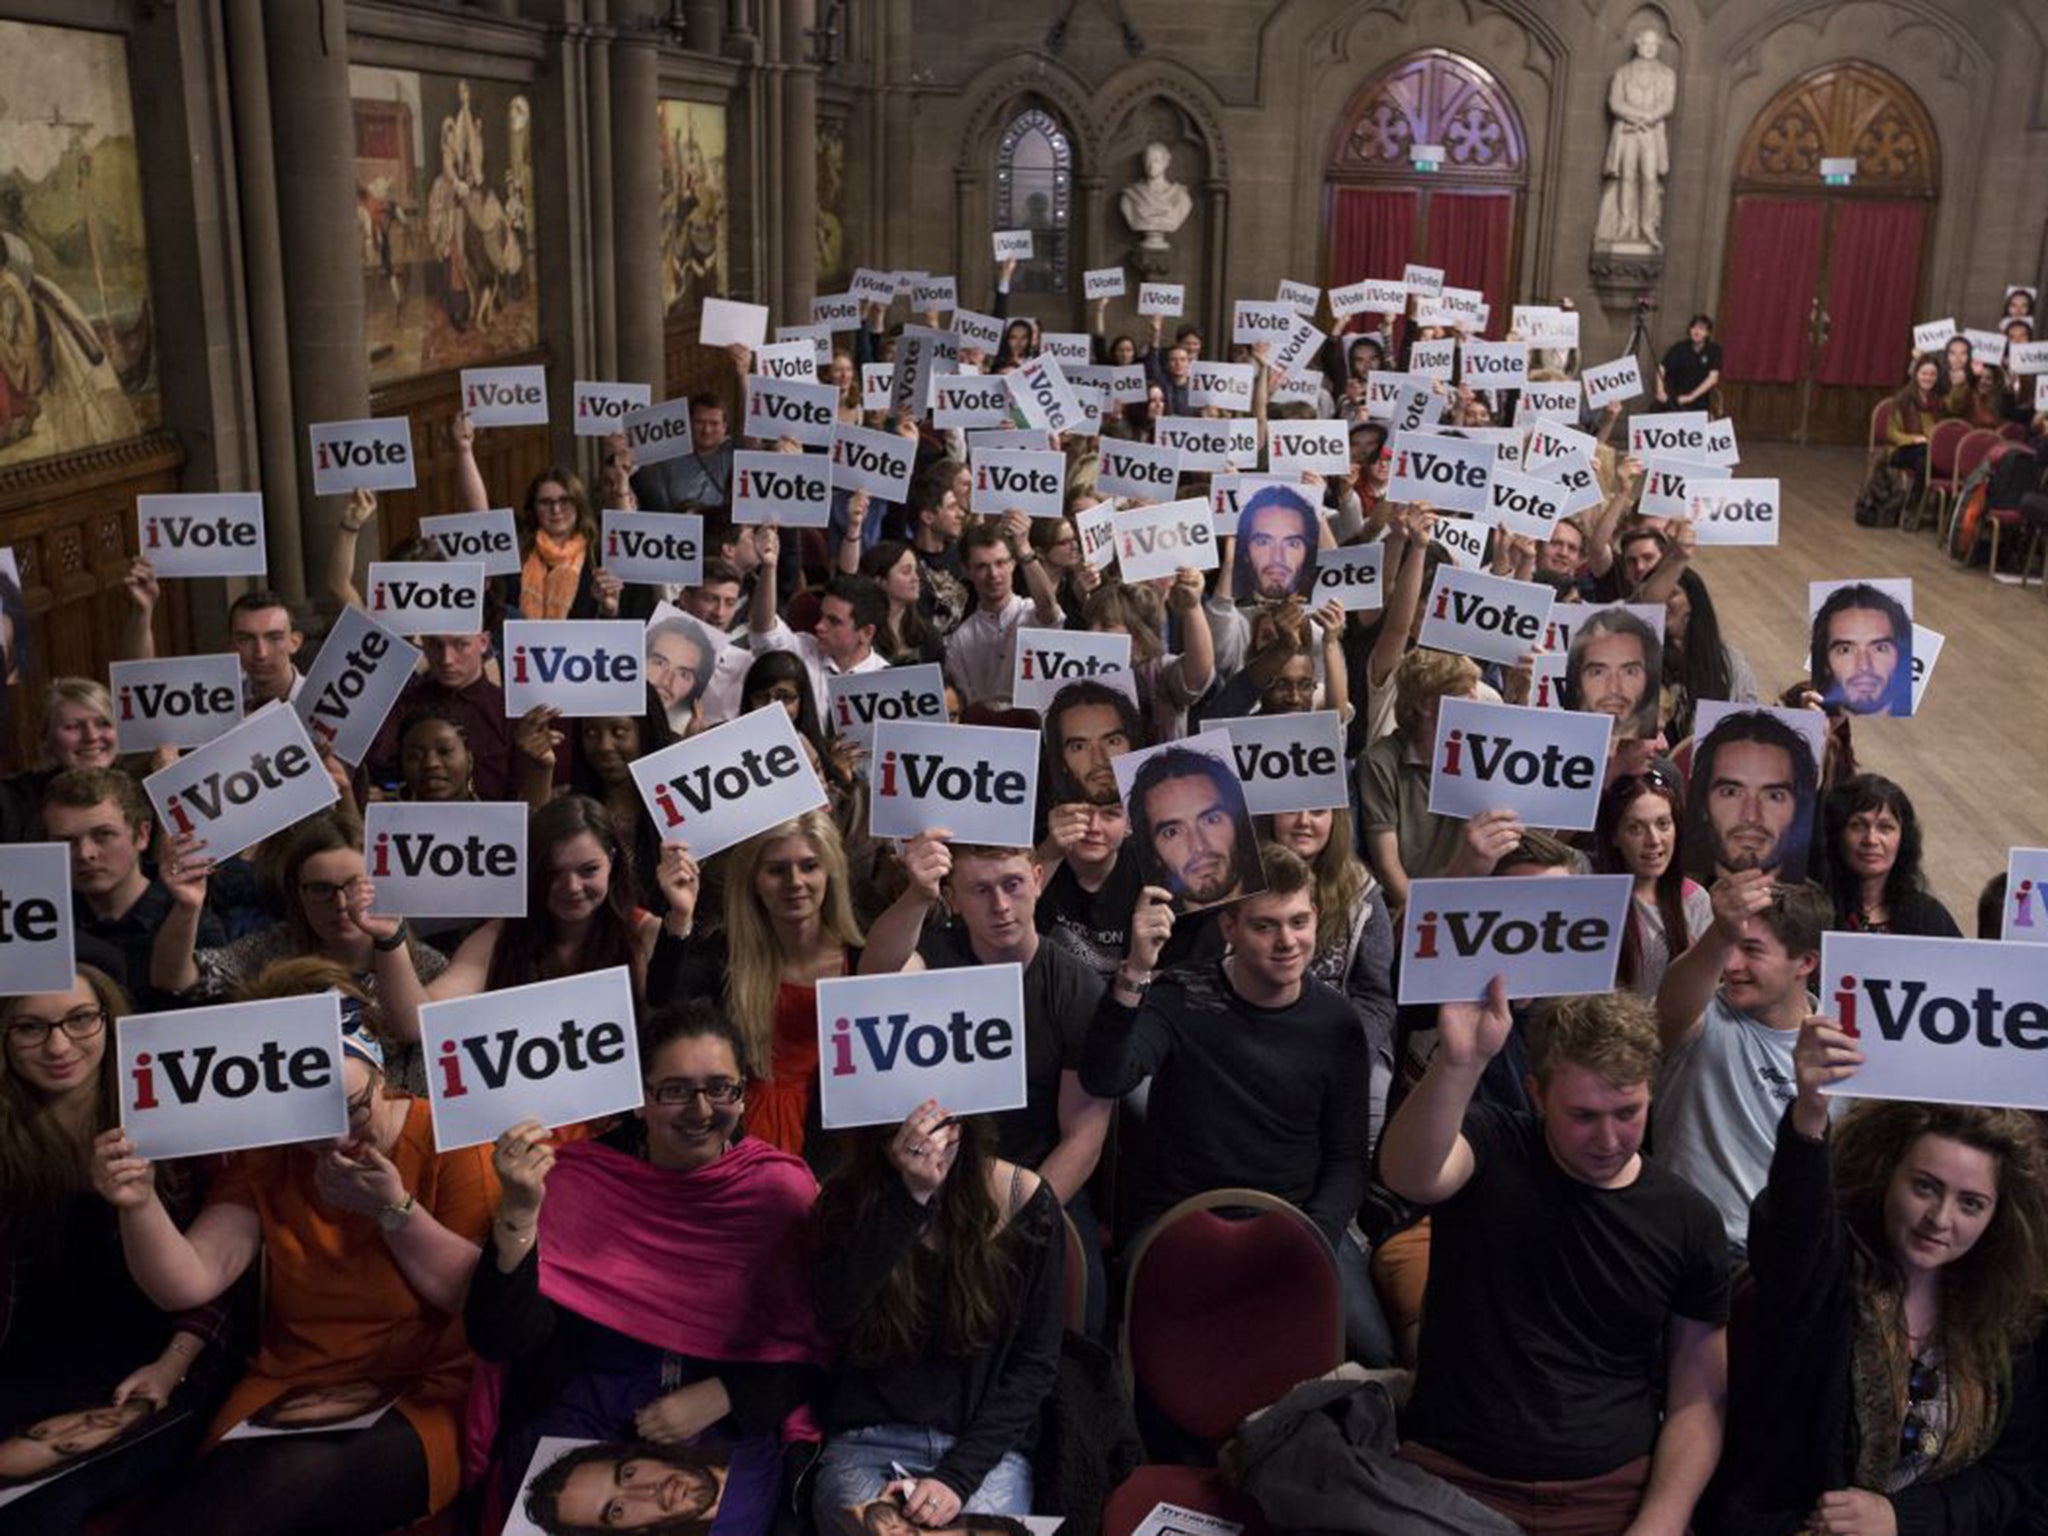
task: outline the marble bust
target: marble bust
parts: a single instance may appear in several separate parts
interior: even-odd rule
[[[1168,248],[1166,236],[1178,231],[1192,212],[1191,197],[1185,185],[1166,179],[1172,155],[1167,146],[1156,141],[1148,143],[1143,153],[1144,177],[1126,186],[1120,193],[1120,209],[1128,226],[1142,237],[1140,249],[1162,251]]]
[[[1670,167],[1665,122],[1675,107],[1677,72],[1658,58],[1662,40],[1656,30],[1644,29],[1634,39],[1634,56],[1618,68],[1610,82],[1608,105],[1613,121],[1604,167],[1605,182],[1594,240],[1597,246],[1645,251],[1662,250],[1661,226],[1664,180]]]

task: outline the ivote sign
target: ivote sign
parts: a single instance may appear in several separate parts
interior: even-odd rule
[[[1703,411],[1674,411],[1634,417],[1630,420],[1629,451],[1632,456],[1704,461],[1709,416]]]
[[[1402,282],[1406,292],[1434,297],[1443,293],[1445,284],[1445,272],[1441,269],[1409,262],[1404,268]]]
[[[895,367],[893,363],[868,363],[861,366],[862,407],[864,411],[887,412],[893,392]]]
[[[1459,568],[1470,571],[1482,570],[1485,566],[1490,538],[1494,525],[1486,521],[1454,517],[1439,518],[1432,530],[1431,539],[1445,550]]]
[[[1118,515],[1115,522],[1117,560],[1124,581],[1137,582],[1175,574],[1180,568],[1213,569],[1218,565],[1218,551],[1207,500],[1195,498],[1135,509]]]
[[[860,324],[861,299],[850,292],[814,296],[811,305],[811,320],[813,324],[824,325],[836,330],[853,330]]]
[[[256,493],[148,494],[137,498],[138,549],[160,577],[264,576],[267,571],[261,495]]]
[[[358,765],[366,755],[389,712],[421,658],[421,652],[353,606],[345,608],[332,627],[291,706],[315,741],[345,764]]]
[[[1252,364],[1235,364],[1204,359],[1189,367],[1187,395],[1189,405],[1196,409],[1214,408],[1233,414],[1247,413],[1251,410],[1254,370]]]
[[[1077,535],[1080,540],[1083,559],[1098,572],[1107,568],[1116,558],[1115,524],[1117,510],[1115,501],[1107,501],[1077,514],[1074,520]]]
[[[516,720],[538,705],[551,706],[568,718],[643,714],[647,704],[644,674],[644,625],[637,620],[507,621],[503,629],[505,651],[504,686],[506,717]]]
[[[1570,516],[1601,504],[1605,498],[1591,459],[1584,453],[1574,450],[1552,456],[1536,456],[1525,446],[1525,472],[1534,479],[1555,481],[1564,491],[1561,516]]]
[[[543,364],[510,367],[465,369],[461,371],[460,386],[464,411],[476,427],[498,427],[522,425],[545,425],[548,420],[547,389]]]
[[[827,803],[825,792],[786,711],[771,704],[634,762],[630,771],[662,841],[683,840],[699,862],[763,830]]]
[[[1256,425],[1252,420],[1191,417],[1161,417],[1156,424],[1155,443],[1178,451],[1182,473],[1211,473],[1252,466],[1259,448]]]
[[[1402,926],[1398,1003],[1402,1005],[1480,1001],[1492,976],[1504,976],[1514,997],[1549,997],[1612,992],[1627,915],[1634,878],[1623,874],[1522,879],[1419,879],[1413,882]]]
[[[1563,510],[1568,494],[1567,489],[1559,482],[1513,471],[1497,466],[1489,479],[1487,505],[1482,515],[1513,533],[1526,535],[1541,541],[1548,540]]]
[[[828,526],[835,470],[830,456],[819,453],[786,453],[758,450],[736,450],[733,457],[732,515],[735,523],[775,523],[794,528]]]
[[[1708,462],[1731,468],[1740,463],[1740,454],[1733,418],[1722,418],[1709,421],[1703,458]]]
[[[1125,289],[1125,275],[1122,266],[1103,269],[1091,269],[1084,272],[1084,297],[1090,301],[1106,298],[1123,296]]]
[[[1348,613],[1383,607],[1382,566],[1384,550],[1380,543],[1321,550],[1318,554],[1311,606],[1319,606],[1332,598],[1337,599]]]
[[[1916,715],[1922,707],[1922,702],[1936,662],[1945,644],[1945,635],[1915,622],[1912,628],[1912,686],[1911,709]]]
[[[340,796],[297,713],[280,704],[270,704],[228,732],[146,779],[143,786],[156,812],[158,826],[171,835],[193,834],[205,839],[210,856],[221,860],[332,804]]]
[[[182,749],[202,746],[239,724],[244,716],[240,660],[233,654],[112,663],[110,671],[118,749],[125,754],[168,746]]]
[[[0,844],[0,997],[69,991],[76,981],[69,845],[61,843]]]
[[[1058,360],[1065,369],[1087,365],[1091,353],[1091,338],[1085,333],[1064,333],[1047,331],[1040,334],[1040,352]]]
[[[1170,446],[1106,437],[1101,442],[1096,479],[1097,494],[1108,497],[1124,497],[1160,502],[1173,499],[1178,487],[1180,471],[1180,453]]]
[[[1432,760],[1429,811],[1465,820],[1491,810],[1514,810],[1528,826],[1554,830],[1589,830],[1597,816],[1613,719],[1607,715],[1514,706],[1461,698],[1445,698],[1441,703]]]
[[[651,402],[651,386],[644,384],[576,380],[573,385],[572,404],[574,435],[580,437],[609,435],[623,431],[626,417],[632,412],[646,408]]]
[[[1326,476],[1343,476],[1350,470],[1348,424],[1341,421],[1277,421],[1270,424],[1268,436],[1269,468],[1273,474],[1298,478],[1304,471]]]
[[[644,1102],[630,971],[624,966],[424,1005],[419,1010],[422,1055],[425,1059],[436,1151],[444,1152],[491,1142],[511,1126],[530,1117],[550,1126],[565,1125],[637,1108]]]
[[[753,366],[755,375],[771,380],[810,383],[818,382],[816,350],[808,340],[799,338],[762,347],[754,353]]]
[[[1013,847],[1031,847],[1041,743],[1038,731],[888,720],[877,724],[869,769],[871,830],[874,836],[908,838],[929,830],[944,829],[954,841]]]
[[[1634,399],[1642,394],[1643,388],[1638,362],[1634,356],[1627,356],[1608,363],[1583,369],[1581,376],[1588,409],[1599,410],[1610,404]]]
[[[946,722],[943,673],[938,662],[906,667],[889,667],[867,672],[833,674],[827,678],[827,724],[832,734],[871,749],[877,724],[886,721]]]
[[[770,441],[787,437],[809,448],[827,448],[833,441],[838,393],[833,385],[774,380],[756,376],[748,380],[744,435]],[[690,451],[686,439],[682,452]]]
[[[1140,283],[1137,313],[1145,317],[1156,315],[1167,318],[1177,317],[1183,312],[1185,288],[1183,284]]]
[[[1229,735],[1233,757],[1250,812],[1256,816],[1290,811],[1345,808],[1349,802],[1342,727],[1336,711],[1272,714],[1208,721],[1204,729],[1222,729]]]
[[[415,465],[408,417],[387,418],[310,424],[309,435],[313,460],[313,484],[316,495],[343,495],[354,489],[381,490],[412,489],[415,484]]]
[[[1005,426],[1010,420],[1012,399],[1006,377],[1000,375],[952,374],[939,376],[935,382],[934,425],[942,430]]]
[[[1823,935],[1819,983],[1823,1012],[1857,1040],[1866,1062],[1829,1092],[1852,1097],[2048,1109],[2048,948],[2033,944],[1832,932]]]
[[[1639,510],[1643,516],[1683,518],[1691,514],[1694,496],[1709,482],[1730,478],[1727,468],[1702,461],[1660,455],[1645,460]]]
[[[951,332],[961,347],[974,349],[992,355],[999,350],[1005,327],[1005,321],[998,317],[965,310],[956,310],[951,317]]]
[[[1575,424],[1579,418],[1582,392],[1580,383],[1574,379],[1561,382],[1533,382],[1524,385],[1516,405],[1516,424],[1522,425],[1545,419]]]
[[[1448,382],[1455,372],[1457,343],[1454,339],[1417,341],[1410,350],[1408,369],[1415,378]]]
[[[1017,405],[1028,425],[1058,433],[1076,431],[1082,426],[1084,413],[1056,358],[1042,354],[1005,375]]]
[[[1044,711],[1061,688],[1079,680],[1127,673],[1130,666],[1131,635],[1026,627],[1017,630],[1012,669],[1012,701],[1017,707]]]
[[[1438,571],[1426,603],[1424,624],[1419,639],[1423,646],[1450,651],[1510,666],[1537,649],[1554,597],[1552,589],[1541,584],[1521,582],[1444,565]]]
[[[1780,515],[1780,483],[1777,478],[1751,479],[1727,479],[1690,484],[1691,499],[1689,509],[1699,546],[1775,546],[1779,541]]]
[[[1035,518],[1058,518],[1064,514],[1066,455],[1047,451],[1011,451],[976,449],[972,454],[971,512],[998,515],[1015,510]]]
[[[1467,340],[1461,344],[1462,359],[1461,384],[1473,389],[1519,389],[1527,382],[1529,349],[1525,342]]]
[[[1292,307],[1284,303],[1240,300],[1234,304],[1232,341],[1238,345],[1277,344],[1290,334],[1298,317]]]
[[[417,562],[372,562],[368,574],[369,615],[390,632],[409,637],[432,634],[451,635],[475,635],[484,631],[483,610],[484,565],[480,562],[421,561]]]
[[[817,991],[822,1126],[830,1130],[897,1123],[928,1098],[956,1117],[1024,1107],[1026,1092],[1022,967],[1015,963],[823,980]]]
[[[628,413],[621,425],[637,465],[645,466],[687,456],[694,452],[690,423],[690,402],[685,398],[642,407]],[[746,425],[750,435],[755,430],[751,415]]]
[[[448,561],[480,561],[487,578],[516,575],[522,567],[513,510],[507,508],[425,517],[419,520],[420,535],[434,542]]]
[[[2048,945],[2048,849],[2014,847],[2009,852],[2006,894],[2000,936],[2005,942]]]
[[[1488,504],[1487,490],[1496,452],[1493,444],[1412,431],[1396,431],[1393,442],[1394,463],[1387,495],[1396,502],[1425,502],[1438,510],[1483,515]]]
[[[1012,260],[1030,260],[1033,254],[1033,233],[1029,228],[1019,230],[997,231],[992,234],[993,255],[997,262]]]
[[[896,434],[839,423],[832,431],[830,459],[832,488],[863,492],[895,502],[906,502],[915,446]]]
[[[339,994],[331,993],[127,1016],[116,1025],[119,1122],[141,1158],[157,1161],[335,1138],[348,1133]]]
[[[529,810],[524,803],[464,802],[437,804],[384,801],[370,803],[364,814],[364,859],[374,891],[374,910],[380,914],[419,918],[490,918],[526,916],[526,865]]]
[[[703,556],[702,515],[606,509],[601,513],[601,564],[609,573],[627,583],[694,586],[702,582]]]

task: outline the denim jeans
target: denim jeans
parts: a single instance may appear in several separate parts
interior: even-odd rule
[[[914,1425],[884,1424],[844,1432],[829,1438],[818,1461],[813,1502],[819,1530],[843,1529],[843,1512],[877,1498],[896,1475],[891,1463],[900,1463],[913,1477],[928,1474],[952,1448],[956,1437]],[[962,1507],[965,1512],[1024,1516],[1032,1510],[1032,1477],[1029,1461],[1013,1450],[1003,1456]]]

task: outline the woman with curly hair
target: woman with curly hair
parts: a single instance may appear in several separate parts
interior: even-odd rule
[[[1858,774],[1829,789],[1822,803],[1823,834],[1818,848],[1826,886],[1836,906],[1836,929],[1910,936],[1961,937],[1960,929],[1944,905],[1926,889],[1922,866],[1922,832],[1911,800],[1902,787],[1881,775]]]

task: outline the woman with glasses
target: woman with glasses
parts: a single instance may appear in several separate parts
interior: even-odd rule
[[[181,1231],[162,1198],[155,1169],[117,1127],[94,1144],[93,1184],[116,1211],[127,1268],[142,1291],[167,1311],[215,1303],[262,1255],[265,1305],[258,1353],[212,1423],[212,1448],[148,1512],[151,1533],[326,1533],[370,1536],[409,1524],[449,1506],[459,1487],[459,1416],[474,1361],[459,1326],[463,1302],[498,1192],[486,1148],[436,1152],[428,1101],[386,1089],[373,1034],[345,1035],[342,1085],[348,1104],[348,1132],[337,1139],[230,1154],[191,1226]],[[228,1430],[296,1386],[350,1382],[372,1377],[409,1383],[391,1412],[350,1433],[218,1440]],[[268,970],[239,995],[242,1001],[316,994],[348,985],[349,974],[331,963],[295,961]]]
[[[1795,1051],[1796,1095],[1780,1125],[1768,1183],[1751,1208],[1748,1257],[1755,1288],[1753,1349],[1733,1363],[1728,1442],[1710,1531],[1757,1533],[1941,1532],[1943,1536],[2000,1536],[2038,1506],[2041,1406],[2033,1358],[2048,1284],[2048,1149],[2037,1117],[2019,1110],[1903,1102],[1860,1101],[1831,1124],[1825,1089],[1849,1076],[1864,1059],[1853,1038],[1818,1018],[1804,1028]]]
[[[522,569],[512,583],[518,617],[528,620],[592,619],[608,605],[615,613],[620,583],[598,570],[599,524],[585,485],[577,474],[558,466],[543,471],[531,481],[515,518]],[[494,505],[473,451],[476,429],[465,412],[456,417],[453,430],[463,509],[483,512]]]
[[[129,1007],[119,987],[102,972],[81,966],[69,990],[0,1000],[0,1427],[114,1408],[137,1421],[170,1406],[195,1416],[98,1464],[89,1475],[65,1478],[7,1505],[0,1525],[11,1532],[70,1536],[96,1510],[140,1492],[185,1462],[227,1384],[224,1365],[233,1352],[228,1308],[209,1304],[168,1316],[132,1282],[124,1263],[114,1214],[93,1193],[88,1174],[94,1141],[117,1123],[119,1095],[113,1028]],[[0,1479],[40,1477],[113,1437],[28,1437],[0,1443]],[[189,1222],[199,1203],[195,1166],[165,1164],[161,1184],[171,1221]]]
[[[1027,535],[1029,546],[1054,581],[1059,604],[1069,626],[1078,626],[1082,618],[1084,593],[1078,585],[1078,573],[1083,565],[1079,535],[1072,520],[1073,514],[1090,509],[1098,501],[1091,493],[1075,492],[1068,497],[1068,516],[1055,519],[1033,518]]]
[[[496,1140],[492,1159],[504,1193],[463,1312],[468,1337],[495,1377],[494,1424],[471,1417],[472,1435],[496,1465],[492,1493],[507,1507],[542,1436],[719,1450],[731,1460],[718,1515],[721,1534],[752,1536],[767,1529],[779,1494],[783,1421],[812,1394],[823,1353],[811,1312],[803,1245],[817,1185],[802,1161],[745,1133],[749,1063],[741,1034],[713,1005],[701,999],[657,1009],[641,1034],[645,1104],[603,1137],[559,1145],[537,1119],[515,1124]],[[590,1504],[577,1528],[610,1524],[600,1498]],[[562,1494],[581,1508],[589,1494],[571,1485]]]
[[[192,834],[173,837],[159,873],[173,903],[156,937],[151,970],[152,985],[185,1005],[228,999],[276,962],[301,957],[333,961],[373,998],[377,996],[378,955],[383,945],[409,950],[416,973],[427,983],[439,978],[449,965],[448,958],[418,940],[401,922],[373,916],[359,820],[333,810],[308,818],[290,835],[280,867],[286,919],[217,948],[194,947],[216,859],[203,840]],[[416,1027],[408,1028],[409,1015],[392,1012],[400,1036],[389,1045],[388,1075],[409,1093],[426,1093]]]
[[[1684,952],[1712,925],[1712,906],[1707,890],[1684,876],[1679,851],[1680,831],[1684,824],[1684,791],[1674,769],[1654,764],[1641,773],[1617,777],[1605,790],[1595,817],[1593,860],[1596,873],[1631,875],[1634,881],[1630,921],[1623,935],[1616,985],[1653,998],[1671,961]]]

